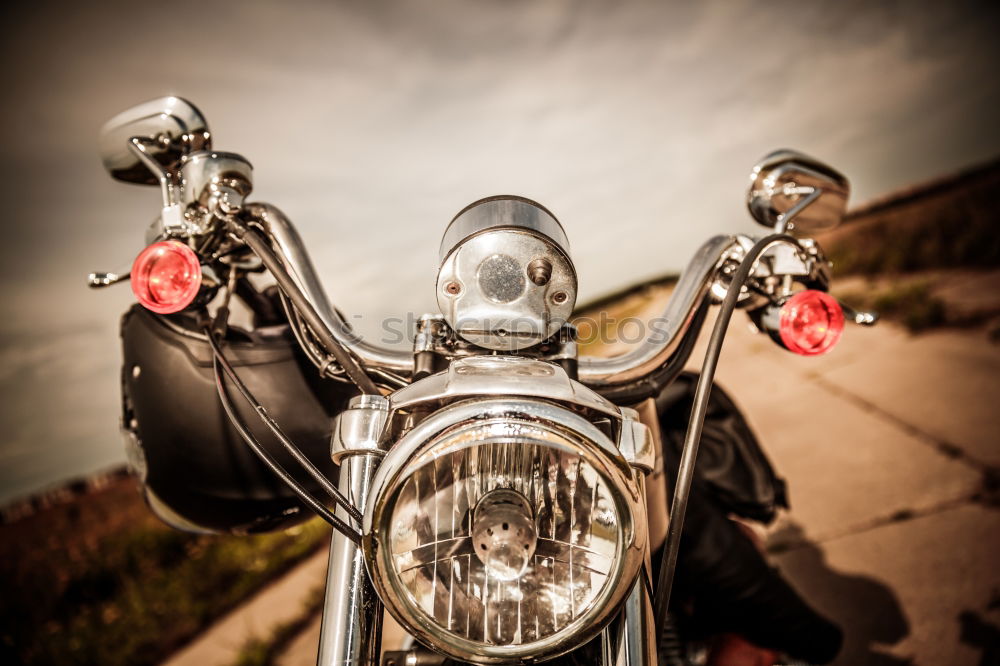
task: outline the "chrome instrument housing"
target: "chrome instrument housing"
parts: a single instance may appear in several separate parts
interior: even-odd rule
[[[438,303],[447,321],[460,337],[476,345],[493,350],[513,351],[528,348],[553,336],[570,317],[576,300],[577,282],[575,269],[569,257],[566,235],[556,218],[539,204],[519,197],[492,197],[474,203],[458,214],[446,229],[441,246],[441,263],[436,286]]]
[[[199,205],[210,212],[229,213],[238,209],[252,190],[253,184],[252,166],[246,158],[234,153],[207,151],[201,151],[185,156],[180,167],[181,203],[189,207]]]

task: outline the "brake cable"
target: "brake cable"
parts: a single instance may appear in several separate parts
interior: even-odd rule
[[[786,234],[772,234],[759,240],[748,250],[734,274],[718,314],[707,346],[704,363],[696,386],[691,414],[679,465],[673,498],[669,510],[669,527],[662,555],[656,591],[654,627],[663,627],[668,611],[672,584],[677,562],[680,540],[695,467],[696,460],[714,378],[725,336],[739,296],[742,289],[760,256],[774,245],[787,242],[798,245],[794,238]]]
[[[344,345],[326,327],[314,306],[306,297],[265,238],[253,229],[239,224],[233,224],[238,236],[259,258],[275,279],[279,287],[288,297],[318,340],[335,358],[346,374],[359,388],[364,394],[380,395],[378,387],[361,365]]]
[[[218,394],[229,419],[247,444],[266,466],[312,509],[339,531],[356,543],[360,543],[361,535],[312,496],[264,449],[237,413],[223,381],[224,373],[235,386],[243,397],[293,458],[304,468],[351,518],[360,523],[363,515],[299,450],[251,393],[222,352],[210,329],[206,329],[213,354],[213,366]]]

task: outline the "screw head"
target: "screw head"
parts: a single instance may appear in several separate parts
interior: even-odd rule
[[[445,292],[451,295],[458,295],[461,291],[461,285],[454,281],[445,284]]]

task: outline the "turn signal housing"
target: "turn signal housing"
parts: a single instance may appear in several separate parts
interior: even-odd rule
[[[179,312],[190,306],[198,295],[202,285],[202,271],[199,258],[192,249],[179,241],[169,240],[154,243],[142,250],[136,258],[131,269],[130,279],[132,290],[140,304],[147,309],[158,314],[171,314]]]
[[[780,307],[778,333],[782,344],[790,351],[806,356],[819,355],[827,352],[835,346],[843,332],[845,320],[842,308],[836,300],[827,293],[816,290],[804,290],[793,295]]]

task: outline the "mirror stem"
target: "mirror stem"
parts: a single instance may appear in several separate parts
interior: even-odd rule
[[[160,182],[163,205],[161,212],[161,219],[162,231],[169,236],[184,231],[185,227],[183,216],[180,205],[175,202],[174,191],[174,186],[169,174],[161,165],[148,155],[140,137],[132,137],[129,141],[129,148],[150,172],[154,174]]]
[[[774,227],[774,233],[779,234],[787,233],[790,224],[794,217],[814,202],[824,191],[819,188],[811,188],[811,193],[784,214],[778,216],[777,220]]]

